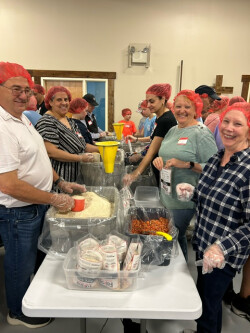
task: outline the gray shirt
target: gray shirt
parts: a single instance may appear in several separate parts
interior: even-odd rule
[[[163,158],[164,165],[167,160],[174,158],[188,162],[192,161],[201,164],[202,168],[204,167],[208,159],[217,152],[217,147],[212,132],[204,125],[200,123],[196,125],[184,128],[179,128],[175,126],[171,128],[164,138],[159,151],[159,156]],[[161,200],[165,207],[169,209],[190,209],[194,208],[194,202],[182,202],[177,199],[176,190],[176,184],[186,182],[196,187],[200,174],[190,169],[172,167],[171,191],[171,195],[166,195],[164,191],[161,190]]]

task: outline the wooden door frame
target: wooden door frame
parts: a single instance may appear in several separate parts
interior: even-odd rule
[[[88,78],[97,79],[108,79],[108,130],[113,132],[114,115],[114,81],[116,78],[116,72],[107,72],[85,71],[76,71],[54,70],[41,70],[29,69],[27,70],[34,79],[35,84],[41,84],[41,77],[60,78],[66,79],[69,78],[80,78],[84,79]]]

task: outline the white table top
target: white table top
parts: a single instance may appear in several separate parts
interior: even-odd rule
[[[194,282],[190,274],[181,251],[177,258],[172,259],[169,266],[156,267],[153,271],[146,273],[145,278],[139,278],[137,289],[133,291],[129,292],[97,291],[85,291],[71,290],[67,289],[62,260],[47,256],[33,280],[23,299],[23,313],[28,316],[35,317],[107,318],[129,318],[152,319],[183,319],[192,320],[197,318],[201,315],[202,309],[201,301]]]

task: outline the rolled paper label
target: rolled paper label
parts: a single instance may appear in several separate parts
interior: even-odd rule
[[[116,249],[114,245],[115,244],[108,244],[110,245],[101,246],[100,249],[101,254],[103,258],[103,269],[105,270],[118,271],[118,257]]]
[[[78,257],[78,267],[80,268],[78,272],[79,275],[84,276],[84,274],[88,273],[93,274],[91,273],[98,274],[102,267],[102,256],[98,251],[92,250],[87,250],[87,251],[81,254],[82,255]]]
[[[76,271],[76,276],[74,278],[74,283],[82,288],[84,288],[88,289],[93,288],[97,286],[98,280],[94,278],[89,278],[83,277],[77,272]]]

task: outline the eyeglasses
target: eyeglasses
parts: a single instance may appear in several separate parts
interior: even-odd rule
[[[32,94],[32,90],[28,88],[23,89],[19,86],[15,86],[11,87],[10,88],[3,85],[1,85],[1,86],[6,88],[12,91],[12,95],[16,97],[21,95],[24,92],[27,97],[30,97]]]

